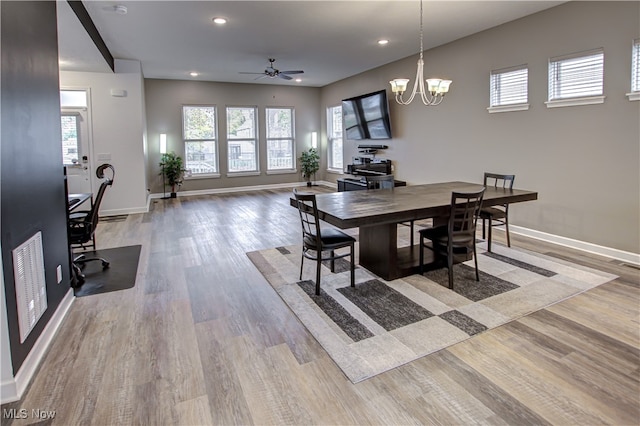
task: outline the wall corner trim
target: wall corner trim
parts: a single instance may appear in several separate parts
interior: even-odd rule
[[[20,368],[13,380],[6,380],[0,384],[0,403],[3,404],[19,400],[28,386],[42,359],[53,339],[75,298],[73,290],[70,288],[58,306],[55,312],[47,324]]]

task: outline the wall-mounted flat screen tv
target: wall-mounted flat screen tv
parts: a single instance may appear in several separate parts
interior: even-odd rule
[[[346,99],[342,101],[343,122],[347,140],[374,139],[387,139],[391,138],[391,131],[388,102],[385,89],[375,92]]]

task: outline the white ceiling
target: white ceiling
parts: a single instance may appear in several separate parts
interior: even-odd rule
[[[419,45],[420,2],[416,0],[372,1],[241,1],[84,1],[84,4],[114,58],[140,60],[144,78],[183,79],[244,83],[300,85],[319,87],[412,55],[418,57]],[[429,1],[424,1],[424,48],[429,49],[557,5],[565,1],[524,1],[514,0],[492,1]],[[60,70],[110,72],[108,67],[65,1],[58,1]],[[301,82],[264,78],[255,81],[256,75],[239,74],[239,72],[262,72],[268,65],[268,58],[276,58],[275,67],[281,70],[304,70]],[[223,27],[213,24],[212,17],[223,16],[229,20]],[[126,5],[127,13],[123,15],[114,12],[115,5]],[[378,45],[377,40],[383,38],[390,40],[387,46]],[[192,70],[200,73],[194,78],[188,75]]]

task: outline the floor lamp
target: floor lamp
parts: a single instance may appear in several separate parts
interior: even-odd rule
[[[163,157],[167,152],[167,140],[166,136],[168,136],[164,133],[160,133],[160,153]],[[164,158],[162,158],[162,166],[163,188],[163,195],[162,199],[166,199],[171,198],[166,196],[166,178],[165,171]]]

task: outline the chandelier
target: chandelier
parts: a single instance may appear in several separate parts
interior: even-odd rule
[[[437,105],[441,103],[445,95],[448,91],[452,81],[435,78],[424,80],[423,73],[424,66],[423,53],[423,7],[422,0],[420,0],[420,50],[415,83],[410,97],[406,100],[403,99],[403,95],[410,80],[405,78],[397,78],[390,81],[391,86],[397,103],[403,105],[407,105],[411,103],[418,92],[422,101],[426,105]],[[425,90],[425,80],[427,85],[427,90]]]

